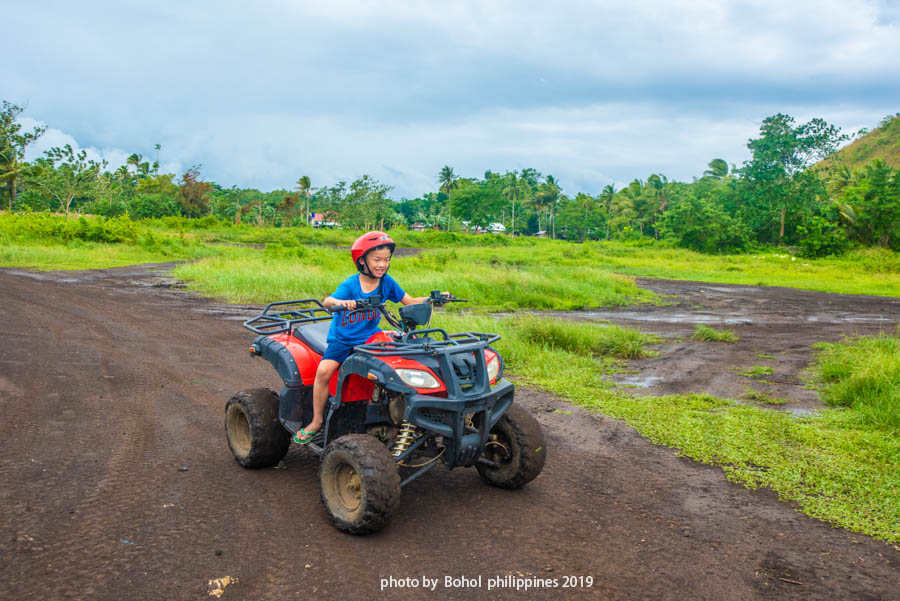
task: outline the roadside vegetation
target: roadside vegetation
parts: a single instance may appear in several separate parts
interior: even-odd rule
[[[850,338],[838,343],[822,343],[818,345],[817,373],[823,385],[823,395],[826,402],[832,406],[849,408],[876,427],[890,428],[900,435],[900,325],[896,335],[881,334],[875,337]]]

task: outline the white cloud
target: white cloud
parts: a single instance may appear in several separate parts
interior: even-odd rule
[[[78,142],[116,166],[134,151],[151,158],[154,144],[162,144],[163,171],[176,172],[200,162],[203,176],[227,186],[291,187],[302,173],[325,185],[367,172],[396,187],[396,195],[414,196],[435,189],[435,174],[446,163],[468,176],[529,166],[557,176],[570,193],[661,172],[676,180],[699,175],[714,156],[739,164],[746,158],[746,142],[766,116],[783,111],[803,121],[818,115],[851,131],[875,125],[885,114],[896,112],[900,89],[898,3],[892,0],[716,1],[677,0],[637,3],[470,1],[398,4],[341,0],[325,3],[277,0],[248,3],[193,2],[180,4],[116,6],[88,0],[77,4],[17,3],[6,16],[20,25],[0,39],[0,53],[15,58],[4,73],[2,97],[27,106],[27,115],[51,125],[42,145],[56,139]]]

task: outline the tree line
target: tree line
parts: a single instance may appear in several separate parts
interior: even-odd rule
[[[652,174],[620,188],[608,184],[599,194],[565,194],[554,177],[530,168],[499,173],[488,170],[480,177],[459,177],[451,166],[444,166],[435,178],[435,190],[414,199],[392,200],[391,187],[370,176],[314,187],[308,175],[299,178],[293,188],[264,192],[250,188],[225,187],[201,179],[200,166],[192,166],[179,176],[159,172],[159,144],[155,162],[133,153],[124,165],[114,170],[67,145],[50,149],[33,162],[25,162],[25,149],[45,132],[41,126],[25,132],[17,119],[23,109],[5,100],[0,107],[0,180],[8,211],[75,211],[109,217],[127,215],[135,219],[180,215],[193,218],[211,215],[223,221],[275,227],[310,226],[313,213],[320,217],[317,221],[352,228],[424,227],[451,231],[504,231],[512,235],[540,235],[571,240],[666,240],[678,246],[708,253],[740,252],[762,245],[794,246],[807,256],[837,255],[854,246],[880,246],[900,251],[900,171],[877,159],[854,170],[835,158],[823,165],[849,137],[820,118],[798,124],[790,115],[776,114],[763,120],[757,137],[747,141],[751,156],[740,168],[716,157],[703,174],[689,182],[670,181],[664,174]],[[891,139],[900,145],[900,114],[884,118],[877,130],[896,133]]]

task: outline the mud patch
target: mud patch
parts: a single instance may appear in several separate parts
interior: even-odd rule
[[[832,294],[775,287],[759,287],[664,280],[638,279],[637,284],[673,301],[666,307],[643,306],[616,310],[553,313],[571,319],[607,322],[659,335],[665,340],[655,348],[661,353],[658,357],[627,362],[629,372],[612,377],[631,395],[652,395],[701,393],[757,404],[753,397],[758,393],[787,401],[782,404],[764,406],[797,414],[807,414],[824,406],[818,393],[812,388],[809,368],[814,361],[814,343],[835,342],[847,337],[892,332],[900,319],[900,298]],[[731,343],[693,341],[691,337],[697,325],[733,330],[740,341]],[[772,368],[773,374],[755,378],[741,375],[756,366]]]

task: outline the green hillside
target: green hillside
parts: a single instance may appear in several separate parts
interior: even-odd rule
[[[833,156],[817,165],[825,167],[835,164],[846,166],[852,171],[867,164],[876,159],[881,159],[889,166],[896,169],[900,169],[900,112],[896,115],[886,117],[877,128],[867,133],[839,151]]]

